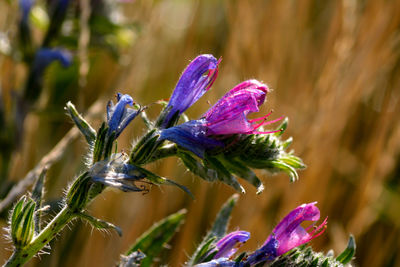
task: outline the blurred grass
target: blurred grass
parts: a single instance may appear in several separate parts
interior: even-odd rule
[[[211,53],[223,59],[219,76],[212,89],[187,112],[192,117],[199,116],[226,91],[244,79],[255,78],[266,82],[273,90],[263,111],[273,108],[276,116],[285,115],[291,119],[286,135],[294,137],[293,148],[309,167],[300,174],[299,182],[290,185],[286,176],[272,177],[261,173],[267,189],[259,196],[251,186],[246,186],[247,194],[242,196],[233,213],[231,230],[238,228],[252,232],[252,237],[243,249],[254,249],[263,242],[278,221],[291,209],[304,202],[318,201],[323,216],[330,216],[327,233],[313,241],[313,248],[327,251],[331,247],[338,253],[345,247],[349,233],[354,233],[357,243],[356,266],[400,266],[400,260],[400,180],[400,57],[399,53],[400,1],[358,1],[354,0],[328,1],[311,0],[307,1],[180,1],[176,0],[154,1],[143,0],[121,3],[126,17],[142,26],[135,45],[123,55],[118,62],[101,52],[90,54],[91,67],[85,86],[71,85],[70,91],[58,103],[73,99],[83,111],[101,95],[111,97],[113,92],[121,91],[132,95],[138,103],[147,104],[169,97],[179,75],[190,59],[201,53]],[[164,176],[175,179],[189,187],[196,197],[195,202],[175,188],[154,186],[149,194],[126,194],[109,190],[92,204],[91,213],[122,227],[124,234],[121,239],[117,235],[100,233],[81,223],[75,223],[72,231],[66,231],[53,245],[52,255],[34,261],[30,266],[111,266],[139,235],[156,221],[184,207],[188,209],[187,220],[172,242],[170,251],[161,262],[168,262],[170,266],[178,266],[185,262],[210,225],[221,204],[234,192],[227,185],[206,183],[186,172],[174,158],[152,165],[151,169]],[[64,113],[62,106],[51,106],[51,113],[47,111],[54,96],[47,92],[40,103],[42,111],[30,115],[26,121],[25,141],[18,154],[14,156],[11,178],[20,179],[60,139],[71,125]],[[72,145],[61,162],[52,167],[49,172],[47,199],[54,199],[61,194],[62,189],[84,165],[78,155],[85,152],[82,139]],[[4,57],[0,57],[0,78],[2,94],[7,97],[24,74],[24,69]],[[0,30],[13,34],[14,5],[0,4],[0,10],[7,10],[0,20]],[[128,150],[132,139],[142,132],[142,123],[137,119],[121,137],[119,146]],[[6,242],[1,242],[0,260],[8,255]],[[152,106],[148,114],[155,116],[158,107]]]

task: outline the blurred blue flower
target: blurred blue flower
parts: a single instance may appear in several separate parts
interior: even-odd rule
[[[21,19],[23,23],[27,24],[28,22],[28,17],[32,7],[34,3],[34,0],[19,0],[19,6],[22,13],[22,15]]]
[[[44,71],[51,63],[55,61],[59,61],[62,66],[66,68],[70,66],[72,61],[72,56],[70,52],[69,51],[57,48],[40,48],[36,53],[35,58],[33,64],[33,68],[35,75],[40,76],[42,75]]]
[[[188,65],[182,74],[173,92],[166,109],[168,112],[161,125],[162,128],[166,128],[173,117],[181,114],[189,108],[193,104],[211,87],[217,76],[218,72],[218,66],[219,62],[213,55],[204,54],[197,57]]]
[[[115,138],[117,138],[130,122],[137,116],[141,109],[135,110],[130,108],[126,108],[126,105],[133,106],[134,104],[132,97],[130,95],[126,94],[123,95],[117,92],[117,100],[118,102],[114,105],[112,101],[109,101],[107,108],[107,121],[109,129],[108,130],[108,135],[115,131]]]

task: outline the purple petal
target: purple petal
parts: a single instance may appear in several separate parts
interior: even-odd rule
[[[246,116],[250,113],[257,112],[259,111],[259,106],[265,101],[265,97],[268,90],[267,86],[255,80],[249,80],[239,84],[231,90],[202,116],[206,119],[209,130],[208,135],[250,133],[255,129],[252,123],[248,121]]]
[[[230,258],[233,254],[235,254],[239,247],[240,246],[250,238],[250,233],[245,231],[236,231],[228,234],[218,241],[216,245],[216,248],[218,251],[214,257],[214,259],[222,257]]]
[[[168,124],[169,121],[175,113],[181,114],[193,104],[210,88],[216,77],[218,72],[218,60],[211,55],[204,54],[197,57],[190,63],[182,74],[175,88],[168,104],[168,107],[171,108],[163,124],[164,126]]]
[[[107,106],[107,113],[109,130],[107,131],[111,134],[114,130],[118,136],[122,131],[132,119],[136,116],[138,112],[134,111],[127,111],[126,106],[127,105],[133,106],[133,100],[131,96],[126,94],[125,95],[117,94],[118,103],[114,106],[109,103]]]
[[[199,157],[203,157],[205,150],[215,148],[219,146],[223,146],[222,142],[206,137],[206,128],[203,120],[192,120],[182,124],[166,129],[162,130],[160,134],[160,140],[169,140],[177,144],[182,147],[187,149],[191,151]]]

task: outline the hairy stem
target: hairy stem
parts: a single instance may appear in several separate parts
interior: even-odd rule
[[[65,206],[41,232],[34,238],[30,244],[22,248],[16,249],[4,266],[6,267],[17,266],[15,267],[21,266],[24,264],[40,251],[45,246],[77,215],[71,211],[68,206]]]

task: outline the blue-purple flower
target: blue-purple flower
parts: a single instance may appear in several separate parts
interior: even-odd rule
[[[249,256],[246,262],[247,264],[254,265],[263,261],[272,260],[294,248],[306,243],[319,236],[325,231],[327,223],[327,218],[317,227],[313,224],[305,229],[300,224],[305,221],[310,221],[317,222],[320,218],[320,210],[315,206],[316,202],[307,204],[303,204],[292,211],[278,224],[262,246]]]
[[[217,76],[218,72],[218,65],[219,61],[212,55],[204,54],[197,57],[189,64],[182,74],[173,92],[166,109],[167,113],[161,124],[161,128],[167,128],[174,116],[178,116],[188,109],[193,104],[211,87]]]
[[[42,75],[44,71],[51,63],[55,61],[59,61],[62,66],[66,68],[66,67],[71,66],[70,65],[72,61],[72,57],[71,53],[66,50],[55,48],[42,48],[37,51],[33,64],[33,67],[35,75],[40,76]]]
[[[21,19],[22,22],[26,24],[28,23],[28,17],[32,7],[34,3],[34,1],[32,0],[20,0],[19,2],[19,6],[22,14]]]
[[[215,248],[208,253],[209,254],[216,253],[213,257],[213,259],[217,259],[222,257],[227,258],[229,258],[234,255],[240,246],[247,241],[250,237],[250,233],[245,231],[235,231],[228,234],[222,238],[216,243]]]
[[[108,131],[108,136],[115,132],[115,138],[117,138],[130,122],[138,115],[141,110],[136,110],[126,107],[127,105],[132,106],[134,105],[133,99],[130,95],[117,93],[116,97],[118,102],[114,105],[112,101],[109,101],[107,108],[107,123],[109,128]]]
[[[276,132],[272,131],[265,132],[256,130],[261,126],[272,123],[282,119],[282,117],[272,121],[266,122],[266,118],[270,115],[270,113],[260,118],[249,120],[247,117],[248,114],[259,111],[259,107],[265,100],[268,87],[264,84],[256,80],[249,80],[239,84],[231,90],[203,115],[201,119],[189,121],[180,125],[171,128],[165,129],[161,131],[161,139],[166,139],[176,143],[181,146],[191,151],[197,155],[203,158],[204,151],[219,146],[223,146],[222,142],[218,141],[210,137],[217,135],[246,134],[266,134]]]

